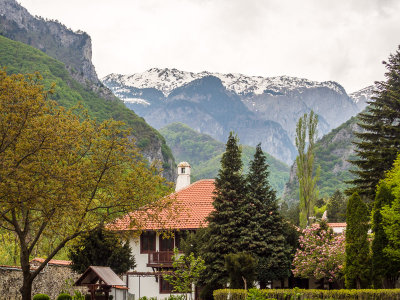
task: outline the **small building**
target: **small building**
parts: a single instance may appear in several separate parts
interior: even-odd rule
[[[180,237],[186,233],[191,232],[203,227],[207,226],[206,218],[214,208],[212,204],[215,188],[213,179],[200,180],[190,185],[190,165],[186,162],[178,164],[178,174],[176,192],[166,198],[173,200],[170,209],[160,212],[157,219],[149,218],[145,219],[140,225],[140,230],[131,227],[132,216],[142,218],[134,213],[118,220],[112,225],[113,230],[124,231],[132,231],[133,237],[130,242],[137,265],[135,269],[128,272],[125,280],[130,294],[134,294],[135,299],[145,296],[150,297],[165,298],[172,294],[172,287],[168,282],[164,280],[162,274],[171,270],[172,264],[173,251],[175,247],[179,249],[180,243]],[[135,232],[140,232],[140,235],[135,236]],[[194,288],[191,295],[195,297]]]

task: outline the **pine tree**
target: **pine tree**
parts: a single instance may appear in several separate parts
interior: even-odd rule
[[[400,121],[400,45],[397,51],[389,56],[388,62],[383,62],[387,70],[385,74],[386,81],[376,82],[376,87],[375,94],[366,112],[359,114],[360,121],[358,125],[364,130],[356,133],[361,142],[355,142],[358,159],[350,162],[359,168],[352,171],[357,177],[350,182],[356,186],[348,190],[349,195],[356,191],[362,196],[366,196],[370,200],[375,199],[375,189],[380,179],[384,177],[385,172],[391,168],[397,154],[400,150],[400,126],[398,125]]]
[[[275,191],[271,187],[268,179],[269,173],[266,158],[259,143],[256,149],[253,161],[250,162],[249,173],[247,177],[247,196],[243,205],[244,214],[247,224],[241,228],[242,244],[242,250],[253,254],[258,260],[258,271],[257,278],[260,283],[261,288],[265,288],[267,282],[276,279],[282,278],[289,275],[290,259],[289,261],[290,249],[286,243],[284,234],[285,228],[285,222],[279,213]]]
[[[131,253],[132,251],[128,242],[124,243],[120,240],[115,232],[108,231],[101,227],[82,237],[77,243],[70,248],[69,253],[69,257],[72,262],[71,269],[78,273],[82,273],[90,266],[109,266],[116,274],[122,274],[135,267],[135,260]]]
[[[374,288],[381,288],[383,287],[394,288],[395,281],[393,278],[397,279],[398,265],[393,259],[384,252],[384,248],[388,246],[388,239],[383,227],[381,210],[383,206],[392,204],[394,197],[387,185],[383,181],[378,187],[373,209],[372,214],[372,231],[374,234],[371,247],[372,251],[372,273]]]
[[[345,282],[346,288],[367,288],[369,283],[369,272],[370,274],[369,265],[370,260],[369,257],[369,244],[368,240],[369,218],[368,210],[366,204],[362,201],[360,196],[355,192],[349,199],[347,207],[346,218],[347,222],[346,235],[346,255],[345,278]]]
[[[340,190],[336,190],[334,194],[332,195],[327,204],[327,213],[329,222],[344,222],[346,219],[346,200],[343,194]]]
[[[240,252],[241,244],[241,233],[238,229],[242,227],[245,222],[243,217],[242,204],[246,194],[246,187],[245,180],[242,174],[241,150],[238,145],[238,141],[231,131],[226,146],[226,150],[223,155],[221,161],[221,167],[215,182],[215,196],[213,204],[215,209],[208,217],[208,228],[205,237],[207,241],[202,247],[200,254],[204,260],[206,268],[203,283],[205,286],[202,292],[202,297],[206,299],[212,299],[212,290],[223,287],[227,280],[224,256],[230,253],[235,253]]]

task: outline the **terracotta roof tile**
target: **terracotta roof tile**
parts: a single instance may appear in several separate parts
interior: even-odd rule
[[[329,227],[346,227],[347,223],[346,225],[346,222],[341,222],[343,223],[327,223]]]
[[[71,265],[72,262],[70,261],[63,260],[59,260],[51,259],[48,263],[48,264],[53,265],[61,265],[66,266]],[[32,262],[37,262],[42,263],[46,260],[42,258],[35,258],[30,261]]]
[[[170,195],[166,198],[172,199],[172,203],[171,207],[158,213],[157,219],[153,218],[148,218],[146,212],[135,212],[117,220],[109,227],[115,230],[133,230],[137,229],[148,230],[177,229],[195,229],[207,226],[206,218],[214,208],[212,204],[214,195],[213,192],[215,188],[213,179],[204,179],[196,182],[181,190]],[[133,219],[139,220],[140,226],[132,226],[131,223]]]

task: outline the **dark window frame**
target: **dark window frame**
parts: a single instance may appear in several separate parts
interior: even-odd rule
[[[156,232],[154,231],[144,231],[140,236],[140,253],[142,254],[156,252]],[[152,244],[152,248],[155,250],[149,249],[144,249],[144,238],[146,238],[150,239],[151,237],[152,235],[153,237]]]
[[[170,252],[174,251],[175,243],[175,237],[163,238],[163,234],[160,234],[159,237],[159,252]],[[163,245],[169,241],[170,242],[172,242],[172,247],[171,249],[167,248],[166,250],[161,248],[163,247]]]
[[[173,286],[161,276],[160,275],[159,282],[159,293],[162,294],[180,294],[180,292],[174,291],[173,290]],[[163,283],[164,283],[171,289],[163,289]]]

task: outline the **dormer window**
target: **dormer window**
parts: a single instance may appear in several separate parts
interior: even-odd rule
[[[181,174],[185,174],[185,167],[182,167],[181,170]]]

